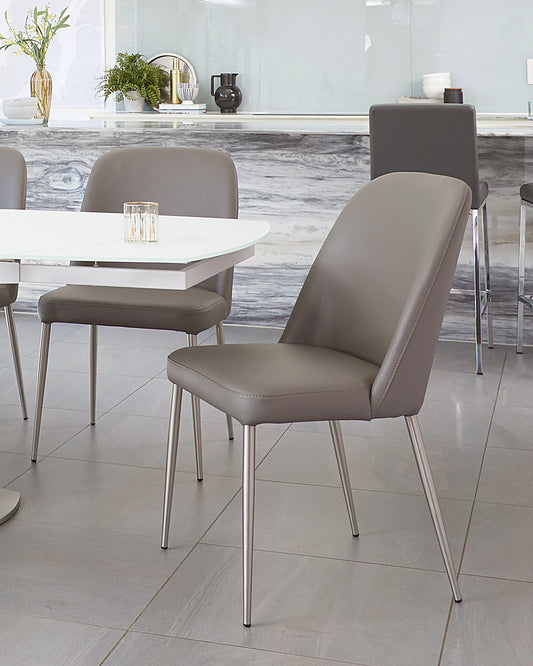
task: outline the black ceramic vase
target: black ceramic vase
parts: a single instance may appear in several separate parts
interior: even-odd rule
[[[211,95],[214,96],[215,102],[220,109],[222,113],[235,113],[242,100],[242,92],[236,84],[237,73],[221,73],[220,75],[211,75]],[[221,86],[214,90],[215,78],[220,78]]]

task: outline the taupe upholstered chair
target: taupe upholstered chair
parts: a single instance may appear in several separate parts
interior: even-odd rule
[[[526,244],[527,212],[527,208],[533,208],[533,182],[523,184],[520,188],[520,205],[519,228],[519,245],[518,268],[517,327],[517,344],[516,349],[517,353],[523,353],[523,322],[524,304],[533,307],[533,295],[525,293]]]
[[[97,325],[172,330],[187,333],[189,346],[197,345],[197,334],[216,325],[218,344],[224,343],[222,322],[230,312],[234,269],[229,269],[187,290],[123,288],[67,285],[43,295],[39,300],[38,309],[42,326],[32,460],[37,458],[51,327],[54,322],[90,324],[90,395],[91,423],[95,424],[96,412]],[[101,212],[122,212],[125,201],[158,201],[160,214],[223,218],[236,218],[238,213],[238,185],[235,167],[229,155],[219,151],[196,148],[166,147],[137,147],[114,150],[99,158],[92,169],[82,204],[82,211]],[[199,400],[195,398],[193,402],[193,420],[198,480],[203,478]],[[228,415],[228,436],[233,440],[233,424]]]
[[[181,399],[183,388],[234,417],[244,425],[243,500],[244,625],[250,626],[255,472],[255,429],[258,424],[325,420],[329,422],[353,535],[358,531],[339,420],[368,420],[404,416],[455,600],[460,602],[461,596],[416,415],[422,406],[438,337],[470,207],[471,193],[465,183],[448,177],[416,173],[396,173],[379,178],[360,189],[344,209],[327,238],[310,271],[278,344],[241,344],[177,350],[168,357],[167,374],[173,384],[164,499],[162,547],[167,548],[177,449]]]
[[[476,116],[474,106],[459,104],[385,104],[371,106],[369,111],[370,135],[371,179],[387,173],[403,171],[425,172],[456,177],[467,183],[472,191],[472,208],[470,212],[473,228],[473,251],[474,289],[451,289],[452,293],[474,296],[476,372],[482,375],[482,314],[487,313],[488,347],[493,348],[493,337],[488,229],[486,201],[488,194],[488,183],[479,180]],[[483,230],[484,254],[484,288],[481,289],[479,247],[479,216]]]
[[[0,208],[9,209],[25,209],[26,195],[27,173],[25,160],[20,152],[12,148],[0,147]],[[18,284],[0,284],[0,307],[4,308],[8,332],[12,349],[15,370],[23,418],[27,419],[27,412],[19,350],[12,306],[18,296]]]

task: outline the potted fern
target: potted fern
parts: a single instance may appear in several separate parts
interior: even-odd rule
[[[118,53],[117,58],[117,64],[103,74],[97,87],[97,93],[102,94],[106,101],[112,94],[116,94],[117,101],[124,101],[125,111],[142,111],[145,101],[154,108],[158,108],[161,97],[161,88],[167,84],[168,74],[157,66],[147,63],[140,54]]]

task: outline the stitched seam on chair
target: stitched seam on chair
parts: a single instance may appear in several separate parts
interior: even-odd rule
[[[194,370],[187,368],[190,373],[207,380],[219,387],[225,390],[229,390],[234,396],[243,397],[273,398],[277,398],[291,396],[313,396],[323,394],[325,390],[320,390],[305,392],[291,392],[276,394],[265,394],[243,393],[228,389],[204,374]],[[357,392],[366,393],[366,387],[359,389],[340,389],[342,388],[326,390],[329,393],[350,393]]]
[[[163,308],[151,306],[147,307],[135,304],[129,305],[105,304],[95,304],[85,304],[80,307],[97,307],[100,309],[127,310],[153,311],[160,312],[170,312],[172,308]],[[61,302],[59,305],[57,302],[47,303],[51,307],[62,307],[66,306],[71,307],[78,307],[80,302],[74,303],[67,303]],[[201,309],[197,309],[189,313],[193,316],[198,313],[208,312],[213,306],[208,306]],[[171,314],[177,314],[174,309]]]
[[[428,298],[432,290],[441,267],[450,245],[452,238],[459,223],[459,219],[458,219],[451,230],[448,237],[439,262],[436,268],[431,282],[426,291],[424,299],[417,314],[416,318],[410,330],[405,343],[401,351],[390,378],[377,405],[375,410],[371,411],[378,411],[384,400],[397,372],[416,327]]]

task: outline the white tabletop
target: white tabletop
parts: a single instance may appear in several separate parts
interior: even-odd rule
[[[124,241],[123,216],[117,213],[87,213],[58,211],[16,210],[4,210],[0,211],[0,257],[26,260],[63,261],[67,260],[92,261],[185,263],[222,255],[253,245],[265,237],[269,230],[269,224],[263,221],[167,216],[159,216],[160,226],[159,241],[152,243],[133,243]]]
[[[62,211],[10,210],[0,210],[0,283],[24,282],[54,284],[87,284],[91,285],[186,289],[252,256],[255,244],[265,237],[269,230],[268,222],[219,218],[160,216],[159,241],[149,243],[124,242],[123,214],[66,212]],[[125,267],[113,268],[99,266],[98,262],[122,262],[175,264],[171,271]],[[90,261],[94,266],[69,266],[68,261]]]

